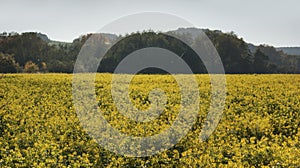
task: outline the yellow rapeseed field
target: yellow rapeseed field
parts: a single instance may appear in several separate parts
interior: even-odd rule
[[[187,135],[177,144],[172,148],[154,156],[136,158],[122,156],[109,151],[97,144],[95,140],[84,131],[76,113],[72,97],[72,74],[7,74],[0,77],[0,167],[175,167],[264,167],[300,167],[300,75],[226,75],[227,85],[227,94],[225,107],[219,125],[207,141],[200,142],[199,137],[210,103],[210,81],[208,75],[196,75],[199,87],[200,109],[196,124],[192,127]],[[139,122],[130,120],[118,112],[111,95],[111,74],[97,74],[95,87],[97,103],[106,119],[112,126],[121,132],[135,136],[147,136],[154,135],[168,128],[176,118],[180,104],[180,91],[176,82],[171,75],[136,75],[133,79],[130,86],[130,99],[138,109],[146,109],[151,105],[148,95],[152,89],[157,88],[164,90],[167,100],[163,113],[157,118],[150,122]]]

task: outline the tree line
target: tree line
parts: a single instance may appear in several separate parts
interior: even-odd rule
[[[76,39],[71,43],[52,43],[46,36],[39,33],[31,32],[21,34],[15,33],[0,33],[0,73],[12,73],[23,72],[27,73],[42,72],[55,72],[72,73],[77,56],[80,50],[87,40],[96,34],[90,34],[84,35]],[[255,46],[251,46],[232,32],[228,33],[223,33],[219,31],[204,30],[204,31],[215,47],[219,54],[223,63],[224,67],[226,73],[300,73],[300,59],[296,56],[290,56],[282,52],[278,52],[274,47],[265,45]],[[158,47],[168,49],[181,57],[191,68],[194,73],[207,73],[204,65],[195,52],[186,44],[170,35],[175,34],[186,41],[189,41],[191,45],[201,42],[201,38],[194,37],[189,33],[179,33],[175,31],[164,33],[149,31],[143,31],[125,35],[125,37],[107,34],[99,34],[95,36],[103,42],[103,46],[108,48],[113,43],[118,41],[115,45],[110,48],[102,60],[98,68],[98,72],[113,72],[120,61],[129,54],[136,50],[148,47]],[[154,68],[147,68],[140,73],[166,73],[165,71]]]

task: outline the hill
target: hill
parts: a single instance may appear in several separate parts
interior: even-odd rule
[[[234,32],[225,33],[219,30],[214,30],[194,28],[180,28],[178,29],[169,31],[165,33],[151,32],[134,33],[126,36],[126,38],[113,34],[100,33],[83,35],[75,39],[70,43],[61,42],[50,40],[46,34],[32,32],[28,32],[20,34],[16,33],[4,33],[0,34],[0,50],[2,63],[6,65],[8,59],[15,63],[14,65],[19,65],[18,69],[25,69],[25,64],[31,61],[41,69],[46,69],[50,72],[64,72],[71,73],[78,54],[81,48],[90,37],[102,44],[102,50],[107,48],[113,43],[117,41],[119,42],[109,50],[106,54],[100,65],[99,72],[113,72],[115,67],[125,56],[136,50],[147,47],[159,47],[167,49],[181,56],[189,65],[194,73],[206,73],[206,70],[201,60],[196,56],[194,51],[188,46],[175,38],[168,37],[167,34],[173,34],[186,40],[192,45],[196,45],[202,42],[200,37],[204,31],[216,48],[222,60],[226,73],[300,73],[300,57],[287,54],[287,50],[296,54],[297,48],[277,48],[267,45],[261,45],[257,46],[247,43],[241,38],[237,37]],[[156,69],[146,70],[146,73],[165,73]]]
[[[58,46],[61,45],[70,45],[71,43],[59,41],[56,41],[49,39],[47,35],[46,34],[38,33],[37,32],[37,37],[38,37],[42,40],[50,45]]]
[[[282,51],[287,54],[291,55],[295,55],[300,56],[300,47],[280,47],[275,49],[278,51]]]
[[[300,73],[300,57],[297,57],[297,55],[300,56],[300,47],[288,47],[276,48],[270,45],[261,45],[257,46],[251,43],[247,43],[247,49],[243,51],[251,55],[249,56],[243,56],[248,58],[254,65],[255,59],[255,55],[258,50],[262,52],[266,57],[265,63],[267,67],[261,73]],[[222,50],[218,43],[222,45],[226,44],[226,48],[228,49],[230,48],[229,43],[235,40],[240,41],[242,45],[244,42],[243,40],[238,38],[234,33],[235,32],[224,33],[218,30],[201,29],[193,28],[181,28],[169,32],[173,32],[184,35],[190,34],[193,39],[200,35],[202,31],[206,33],[212,41],[216,47],[221,57],[223,57],[223,64],[225,64],[225,69],[229,65],[234,63],[239,58],[235,57],[233,61],[225,62],[231,56],[225,54],[227,53],[222,53]],[[221,43],[222,39],[219,38],[227,34],[226,40]],[[235,68],[233,73],[239,73]],[[239,52],[240,56],[243,57],[242,54],[244,52]],[[251,72],[258,72],[257,69]],[[248,73],[252,71],[244,71],[242,71]],[[227,39],[231,37],[231,40]],[[230,49],[234,50],[234,47]],[[243,68],[249,68],[248,66]]]

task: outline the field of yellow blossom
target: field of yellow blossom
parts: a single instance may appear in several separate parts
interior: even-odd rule
[[[300,75],[226,75],[227,86],[227,92],[225,108],[219,124],[214,132],[207,141],[199,142],[199,135],[210,104],[210,81],[208,75],[196,75],[199,87],[200,109],[196,124],[190,130],[186,136],[172,148],[157,155],[139,158],[122,156],[109,151],[99,145],[84,131],[76,113],[72,97],[72,74],[5,74],[0,77],[0,167],[175,167],[261,167],[298,167],[300,163]],[[147,109],[150,104],[148,97],[149,92],[155,88],[163,89],[167,97],[167,102],[163,114],[151,122],[142,123],[130,120],[119,113],[114,104],[110,91],[111,74],[97,74],[95,87],[97,102],[107,121],[115,128],[124,133],[136,136],[147,136],[156,134],[169,127],[176,118],[180,104],[180,92],[175,80],[171,75],[136,75],[133,79],[130,86],[130,97],[135,106],[140,109]]]

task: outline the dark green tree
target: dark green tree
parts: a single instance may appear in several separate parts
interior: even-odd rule
[[[18,72],[20,68],[18,64],[15,60],[13,56],[12,55],[0,53],[0,73],[14,73]]]
[[[257,73],[267,73],[268,71],[268,63],[267,61],[269,60],[268,56],[263,53],[260,49],[257,49],[254,55],[254,72]]]

